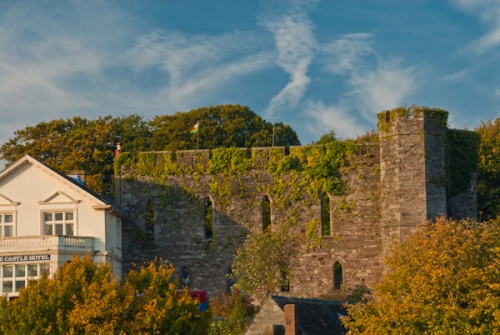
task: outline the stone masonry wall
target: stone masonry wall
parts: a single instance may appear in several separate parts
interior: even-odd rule
[[[243,244],[248,234],[260,234],[263,228],[262,200],[267,197],[271,204],[271,218],[273,227],[294,221],[291,228],[302,234],[310,231],[312,222],[321,222],[321,195],[308,193],[301,176],[293,172],[276,175],[269,172],[269,167],[276,166],[287,154],[284,147],[242,149],[252,162],[248,170],[235,174],[208,174],[203,172],[210,163],[211,151],[205,150],[158,154],[168,156],[168,160],[156,159],[158,165],[174,160],[187,172],[168,175],[137,175],[135,170],[122,166],[121,173],[116,179],[118,204],[130,214],[123,224],[124,274],[130,269],[133,263],[140,264],[156,258],[166,259],[175,266],[178,279],[191,288],[205,290],[212,296],[229,289],[228,277],[235,251]],[[320,225],[315,227],[312,235],[302,246],[290,284],[290,295],[306,297],[322,297],[330,295],[334,291],[334,267],[337,262],[342,266],[342,288],[351,288],[357,285],[373,286],[384,271],[382,257],[389,252],[394,242],[402,241],[410,234],[424,225],[426,220],[446,213],[447,206],[444,185],[444,125],[436,121],[434,114],[387,111],[379,114],[379,143],[359,146],[356,154],[348,156],[341,170],[341,180],[345,187],[342,194],[330,194],[330,234],[324,237]],[[458,213],[465,198],[468,211],[473,211],[475,203],[472,188],[453,199],[451,213]],[[206,236],[205,223],[207,203],[211,203],[213,211],[213,236]],[[291,155],[301,148],[290,148]]]

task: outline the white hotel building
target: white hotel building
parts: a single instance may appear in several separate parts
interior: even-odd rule
[[[121,279],[122,269],[121,221],[125,214],[104,200],[75,179],[56,171],[29,156],[25,156],[0,172],[0,295],[16,296],[21,288],[25,287],[29,279],[40,277],[45,270],[51,274],[73,257],[89,254],[95,262],[106,262],[111,265],[113,273]]]

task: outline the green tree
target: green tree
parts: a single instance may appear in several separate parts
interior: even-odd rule
[[[4,298],[0,299],[0,334],[121,334],[207,334],[210,323],[210,314],[199,311],[198,302],[185,293],[180,295],[176,290],[176,283],[172,281],[173,268],[164,264],[157,266],[153,263],[136,271],[132,271],[121,285],[112,275],[110,266],[93,262],[88,255],[81,259],[74,257],[71,262],[60,268],[52,278],[45,276],[38,280],[31,281],[26,289],[21,291],[18,298],[9,302]]]
[[[320,145],[320,144],[324,144],[332,142],[338,141],[338,140],[334,131],[332,130],[329,131],[329,132],[321,136],[319,140],[316,142],[311,143],[313,144]]]
[[[375,288],[373,297],[370,301],[348,306],[349,317],[342,320],[349,330],[349,334],[497,334],[500,327],[500,312],[498,308],[500,304],[500,220],[484,223],[448,221],[440,217],[435,223],[429,223],[425,229],[412,235],[403,243],[395,247],[394,252],[386,260],[388,271]]]
[[[112,278],[109,266],[99,266],[87,256],[83,259],[74,258],[72,262],[61,268],[52,279],[46,275],[38,280],[30,282],[27,288],[21,292],[18,298],[8,303],[5,298],[0,305],[0,333],[7,335],[12,334],[79,334],[92,333],[102,328],[104,334],[119,334],[119,322],[122,312],[117,297],[119,285],[116,279]]]
[[[273,135],[273,125],[265,121],[246,106],[234,105],[220,105],[216,106],[199,108],[186,113],[178,112],[173,115],[167,115],[157,116],[150,121],[152,131],[151,150],[188,150],[197,149],[197,140],[199,140],[199,149],[210,149],[222,147],[264,147],[272,145]],[[291,127],[278,122],[275,126],[275,138],[274,145],[279,146],[300,145],[297,135]],[[190,133],[190,129],[199,122],[199,132],[195,134]]]
[[[244,292],[247,292],[261,302],[271,294],[288,289],[290,281],[291,271],[294,267],[300,239],[299,237],[288,232],[284,229],[275,231],[270,229],[262,233],[249,235],[247,241],[237,250],[232,267],[232,275],[235,280],[235,288]]]
[[[114,117],[109,116],[101,117],[93,120],[77,117],[70,119],[62,119],[39,123],[34,126],[28,126],[24,129],[15,131],[14,137],[10,139],[0,147],[0,158],[6,160],[8,164],[13,162],[27,154],[47,165],[62,172],[69,173],[76,171],[85,171],[87,184],[92,189],[100,194],[109,195],[113,190],[113,169],[114,153],[117,142],[123,142],[122,151],[136,151],[148,149],[150,134],[146,123],[137,115]]]
[[[480,218],[486,220],[500,216],[500,117],[494,120],[490,120],[486,123],[482,122],[480,126],[474,129],[480,134],[481,139],[479,151],[479,164],[477,174],[477,189],[478,207]]]
[[[231,294],[224,293],[214,298],[210,299],[210,311],[213,313],[214,319],[211,326],[210,335],[240,335],[244,333],[256,311],[256,309],[249,296],[241,293],[237,290],[233,290]]]
[[[200,335],[207,334],[211,320],[211,314],[207,312],[201,312],[197,300],[191,298],[187,293],[179,294],[176,289],[178,285],[172,278],[174,270],[167,262],[150,262],[148,266],[130,272],[124,282],[121,288],[125,298],[122,304],[125,310],[123,326],[126,333],[139,335],[154,334],[187,334]]]

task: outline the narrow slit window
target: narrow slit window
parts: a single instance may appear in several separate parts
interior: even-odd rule
[[[264,232],[270,229],[271,223],[271,206],[269,198],[265,195],[262,200],[262,231]]]
[[[213,220],[213,207],[212,202],[209,197],[206,197],[204,201],[204,222],[205,238],[210,240],[213,236],[213,227],[214,229]]]
[[[147,236],[148,240],[154,240],[155,224],[155,209],[154,204],[152,200],[149,200],[147,205],[146,214],[146,228]]]
[[[327,194],[323,194],[321,198],[321,235],[324,236],[331,236],[331,219],[330,202],[330,198]]]
[[[334,288],[335,290],[339,290],[342,288],[343,282],[343,270],[342,265],[338,262],[337,261],[334,265],[333,273],[334,275]]]

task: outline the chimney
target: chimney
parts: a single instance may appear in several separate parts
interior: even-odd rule
[[[284,306],[284,317],[285,335],[298,335],[299,325],[298,323],[299,315],[298,307],[296,305],[292,304],[288,304]]]
[[[118,157],[121,153],[121,143],[119,142],[117,142],[115,153],[115,157]]]

